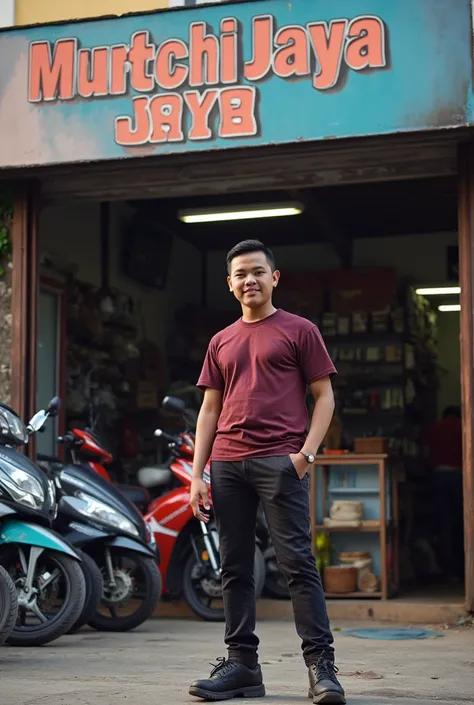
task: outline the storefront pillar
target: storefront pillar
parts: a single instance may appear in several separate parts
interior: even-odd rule
[[[36,381],[36,337],[38,273],[37,241],[38,233],[39,192],[36,182],[20,182],[14,190],[14,204],[12,230],[12,244],[13,248],[12,263],[12,332],[11,355],[11,404],[23,420],[35,411]]]
[[[474,269],[474,143],[460,145],[459,154],[459,250],[461,301],[460,326],[461,378],[463,418],[463,478],[465,549],[466,607],[470,611],[474,611],[474,283],[473,279]]]

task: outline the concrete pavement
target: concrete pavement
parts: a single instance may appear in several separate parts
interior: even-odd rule
[[[198,702],[186,693],[191,679],[209,673],[208,662],[223,654],[221,625],[188,620],[151,620],[139,630],[128,634],[108,634],[85,630],[76,635],[64,637],[49,646],[29,649],[2,647],[0,651],[0,702],[5,705],[162,705]],[[473,702],[474,674],[474,629],[446,630],[444,638],[422,641],[380,642],[345,637],[339,632],[335,633],[341,679],[348,695],[348,702],[357,705],[424,705]],[[308,702],[306,673],[301,659],[298,639],[290,622],[262,621],[258,629],[262,644],[260,654],[268,695],[262,702],[268,705],[302,705]],[[333,623],[333,627],[342,628],[354,625]]]

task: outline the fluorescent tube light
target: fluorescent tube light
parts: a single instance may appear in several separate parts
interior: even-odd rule
[[[417,288],[416,293],[420,295],[430,296],[441,295],[453,295],[461,293],[461,288],[458,286],[440,286],[438,287],[431,287]]]
[[[444,312],[453,312],[462,310],[460,304],[443,304],[445,305],[440,305],[438,308],[439,311]]]
[[[178,217],[182,222],[191,224],[215,222],[232,221],[278,217],[284,217],[300,215],[303,211],[303,206],[299,203],[278,203],[276,204],[266,204],[251,206],[208,209],[182,210],[178,213]]]

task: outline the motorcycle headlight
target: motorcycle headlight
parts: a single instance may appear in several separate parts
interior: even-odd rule
[[[14,500],[23,505],[35,509],[39,509],[44,502],[45,496],[43,488],[37,480],[21,469],[8,470],[8,474],[4,471],[0,480],[1,484],[5,486]]]
[[[16,445],[22,445],[28,442],[28,435],[27,430],[20,418],[3,406],[0,406],[0,434],[7,440]]]
[[[107,524],[123,532],[139,537],[139,532],[135,525],[124,516],[109,506],[89,496],[82,492],[78,491],[75,496],[81,503],[74,502],[75,509],[92,520],[103,524]]]

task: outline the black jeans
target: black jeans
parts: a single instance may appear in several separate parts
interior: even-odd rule
[[[300,480],[288,455],[237,462],[211,462],[211,491],[220,542],[224,603],[226,623],[225,639],[230,659],[252,666],[257,662],[258,639],[255,634],[256,610],[253,573],[254,565],[256,519],[259,500],[262,502],[272,541],[280,568],[287,579],[293,607],[297,632],[302,641],[303,656],[307,665],[315,663],[324,651],[331,659],[333,638],[331,634],[321,579],[316,567],[311,545],[309,497],[309,477]]]

